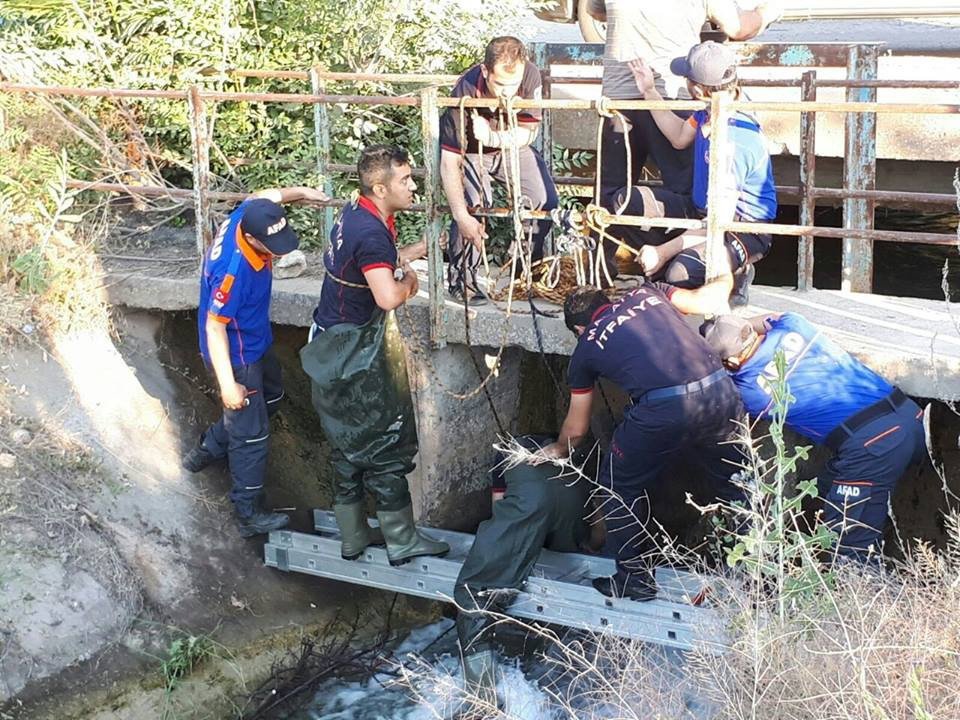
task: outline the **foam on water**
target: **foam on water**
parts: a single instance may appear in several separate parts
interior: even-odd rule
[[[446,619],[413,631],[393,652],[394,661],[412,666],[416,657],[428,651],[418,666],[426,669],[417,680],[419,698],[415,698],[390,675],[380,674],[364,682],[331,681],[319,689],[307,717],[311,720],[432,720],[450,715],[458,704],[457,689],[462,687],[462,677],[452,620]],[[547,695],[526,678],[516,661],[500,664],[498,690],[504,702],[506,716],[518,720],[554,720]]]

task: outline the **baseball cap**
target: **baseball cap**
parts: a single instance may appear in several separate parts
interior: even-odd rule
[[[723,361],[738,357],[754,343],[757,334],[749,320],[733,315],[723,315],[703,324],[700,329],[701,334],[711,348]]]
[[[670,69],[673,74],[686,78],[697,84],[709,87],[717,87],[722,86],[736,79],[737,58],[734,52],[728,46],[712,41],[707,41],[693,46],[685,57],[678,57],[671,62]]]
[[[246,204],[241,221],[241,229],[246,233],[252,236],[265,246],[274,255],[284,255],[296,249],[299,244],[299,238],[289,225],[285,212],[281,206],[270,200],[263,198],[255,198]]]

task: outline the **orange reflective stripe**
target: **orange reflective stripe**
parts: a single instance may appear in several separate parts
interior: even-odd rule
[[[223,280],[220,285],[220,290],[224,293],[229,293],[232,288],[235,278],[232,274],[226,274]]]
[[[231,318],[224,317],[216,314],[212,312],[208,312],[208,317],[215,319],[218,322],[225,324],[231,323]]]
[[[865,447],[900,429],[901,425],[896,425],[866,441],[863,446]]]

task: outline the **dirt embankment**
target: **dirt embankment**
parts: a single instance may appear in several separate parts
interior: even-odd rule
[[[243,692],[268,672],[273,658],[298,644],[301,634],[326,623],[338,611],[374,605],[372,593],[262,567],[262,540],[241,540],[233,526],[226,469],[216,467],[195,476],[181,471],[178,458],[219,410],[197,359],[191,319],[132,313],[117,316],[115,337],[94,333],[44,341],[32,334],[2,348],[0,406],[0,717],[158,717],[176,707],[176,717],[228,717]],[[313,432],[308,395],[291,376],[290,401],[273,427],[270,469],[272,503],[291,508],[296,527],[308,530],[310,509],[328,503],[327,469],[319,431]],[[195,677],[171,695],[157,669],[174,639],[185,633],[212,638],[219,650]],[[293,343],[283,360],[293,363]]]

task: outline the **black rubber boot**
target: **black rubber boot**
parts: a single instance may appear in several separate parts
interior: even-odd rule
[[[251,515],[243,517],[237,515],[237,524],[241,537],[248,538],[284,528],[289,524],[289,515],[257,508]]]
[[[470,708],[470,713],[479,713],[475,717],[481,717],[501,708],[501,704],[497,692],[496,652],[490,648],[482,651],[462,656],[464,683],[464,689],[476,697],[475,706]]]
[[[203,435],[201,434],[196,445],[182,457],[181,464],[184,469],[192,473],[196,473],[201,471],[219,459],[208,451],[203,444]]]
[[[363,501],[349,504],[337,504],[333,507],[335,518],[341,534],[341,557],[346,560],[355,560],[360,557],[369,545],[381,546],[385,544],[382,532],[377,528],[370,527],[367,520]]]
[[[602,594],[608,597],[623,598],[641,602],[649,601],[655,599],[657,595],[657,588],[655,579],[652,573],[648,571],[631,572],[625,578],[619,573],[613,576],[596,578],[591,581],[592,585]]]
[[[442,542],[436,541],[420,533],[414,523],[412,505],[408,505],[398,511],[378,511],[377,516],[380,522],[380,528],[384,537],[390,564],[394,566],[401,565],[416,557],[427,556],[442,556],[449,552],[449,544]]]

